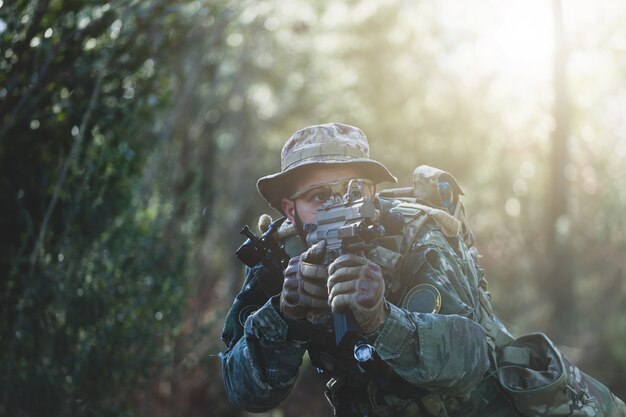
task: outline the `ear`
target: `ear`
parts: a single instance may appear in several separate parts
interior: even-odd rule
[[[286,198],[282,198],[281,202],[281,206],[282,210],[285,215],[291,222],[295,224],[295,202]]]

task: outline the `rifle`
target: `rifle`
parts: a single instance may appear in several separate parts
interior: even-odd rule
[[[365,179],[350,180],[347,192],[343,197],[337,196],[332,197],[317,210],[317,225],[305,225],[305,230],[309,230],[306,243],[310,246],[323,240],[326,241],[326,253],[325,264],[329,265],[340,255],[349,253],[362,255],[377,245],[372,241],[385,235],[385,229],[380,223],[380,211],[377,207],[376,199],[365,185]],[[352,335],[351,340],[358,336],[360,328],[352,313],[333,313],[333,323],[337,347],[342,344],[347,335]],[[355,356],[357,356],[357,347],[366,345],[357,341],[355,348]]]
[[[281,276],[289,261],[289,256],[285,251],[272,236],[287,218],[283,217],[271,223],[269,227],[260,238],[253,234],[247,225],[243,227],[240,233],[248,238],[237,250],[235,254],[243,263],[249,267],[253,267],[259,263],[262,263],[269,270]]]

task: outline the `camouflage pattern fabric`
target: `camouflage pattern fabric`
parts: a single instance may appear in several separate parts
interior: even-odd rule
[[[461,228],[461,234],[466,245],[470,248],[474,245],[474,237],[465,214],[464,206],[459,197],[464,194],[458,182],[454,176],[443,170],[426,165],[421,165],[416,167],[413,173],[413,191],[415,196],[419,201],[424,202],[442,210],[446,210],[456,219],[460,222]],[[442,199],[438,186],[442,181],[446,182],[452,188],[450,206],[446,207],[446,205]]]
[[[470,392],[479,384],[489,366],[488,349],[483,329],[470,318],[473,309],[471,305],[476,298],[462,273],[463,269],[460,259],[449,246],[441,233],[434,231],[424,236],[409,254],[411,263],[403,262],[402,272],[412,274],[407,286],[425,281],[436,282],[445,298],[442,314],[429,314],[409,311],[389,302],[390,314],[382,328],[371,340],[382,360],[405,382],[435,393],[469,397]],[[275,302],[270,299],[255,312],[247,317],[243,326],[233,318],[239,314],[230,314],[224,333],[229,349],[221,355],[225,383],[230,400],[241,407],[251,411],[263,411],[277,406],[287,395],[295,382],[304,352],[309,346],[309,340],[289,337],[289,327],[298,325],[289,322],[279,313]],[[367,392],[370,381],[366,381],[359,387],[366,401],[353,404],[354,415],[389,415],[403,409],[403,415],[424,415],[425,406],[414,399],[399,398],[390,390],[380,390],[376,397],[384,399],[384,405],[374,404]],[[253,280],[254,273],[260,273],[260,269],[249,271],[248,281]],[[400,270],[396,270],[389,279],[397,279]],[[232,326],[244,328],[238,331],[230,330]],[[456,295],[457,289],[465,295]]]
[[[337,416],[424,416],[453,417],[564,416],[625,417],[623,403],[601,384],[583,374],[563,358],[562,372],[553,373],[569,388],[565,396],[547,393],[543,396],[523,391],[526,386],[506,384],[505,374],[499,373],[496,363],[506,347],[496,338],[503,333],[508,344],[513,340],[492,313],[481,270],[475,263],[475,258],[460,237],[450,238],[441,231],[441,219],[420,210],[405,215],[406,223],[399,241],[403,241],[402,258],[387,251],[377,251],[370,254],[372,261],[382,263],[387,290],[386,296],[389,315],[379,332],[367,337],[375,349],[386,372],[358,372],[354,359],[339,352],[332,342],[326,344],[323,334],[284,317],[278,312],[277,297],[267,297],[257,310],[246,314],[240,293],[228,315],[223,336],[227,349],[221,356],[224,380],[229,400],[236,405],[253,412],[266,411],[279,405],[293,388],[304,353],[308,349],[312,361],[328,379],[326,394],[333,404]],[[249,269],[242,295],[250,289],[258,277],[264,276],[263,267]],[[487,324],[498,331],[486,331]]]
[[[498,378],[502,386],[519,410],[526,416],[564,416],[587,417],[618,416],[624,417],[626,409],[622,402],[597,381],[583,373],[566,359],[546,336],[540,333],[536,333],[522,336],[503,348],[498,360]]]

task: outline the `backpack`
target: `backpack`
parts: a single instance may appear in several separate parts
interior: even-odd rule
[[[566,358],[545,334],[533,333],[514,338],[494,314],[483,270],[478,266],[480,277],[480,301],[481,313],[478,322],[485,331],[490,349],[493,373],[502,391],[521,415],[529,417],[548,417],[557,416],[590,417],[626,416],[626,405],[601,383],[582,372]],[[450,173],[422,164],[413,171],[413,187],[391,189],[380,192],[381,196],[396,198],[427,211],[431,208],[445,211],[458,222],[458,233],[474,258],[476,265],[479,256],[461,198],[464,194],[455,178]],[[441,226],[450,228],[451,221],[438,220]]]
[[[464,194],[457,180],[449,173],[440,169],[424,165],[419,165],[413,172],[413,183],[412,187],[408,187],[387,189],[380,192],[378,196],[389,198],[394,198],[427,207],[442,210],[450,215],[458,221],[459,232],[468,248],[474,248],[474,237],[465,214],[465,209],[460,197]]]

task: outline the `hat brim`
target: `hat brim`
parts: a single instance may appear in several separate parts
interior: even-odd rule
[[[286,171],[270,175],[260,178],[257,182],[257,189],[264,199],[274,208],[284,215],[281,205],[282,198],[287,197],[286,193],[290,192],[289,187],[291,179],[306,167],[323,166],[345,166],[356,167],[366,174],[365,176],[376,183],[389,182],[396,183],[397,179],[389,170],[380,163],[374,160],[365,158],[357,158],[348,161],[344,160],[328,160],[305,163]]]

